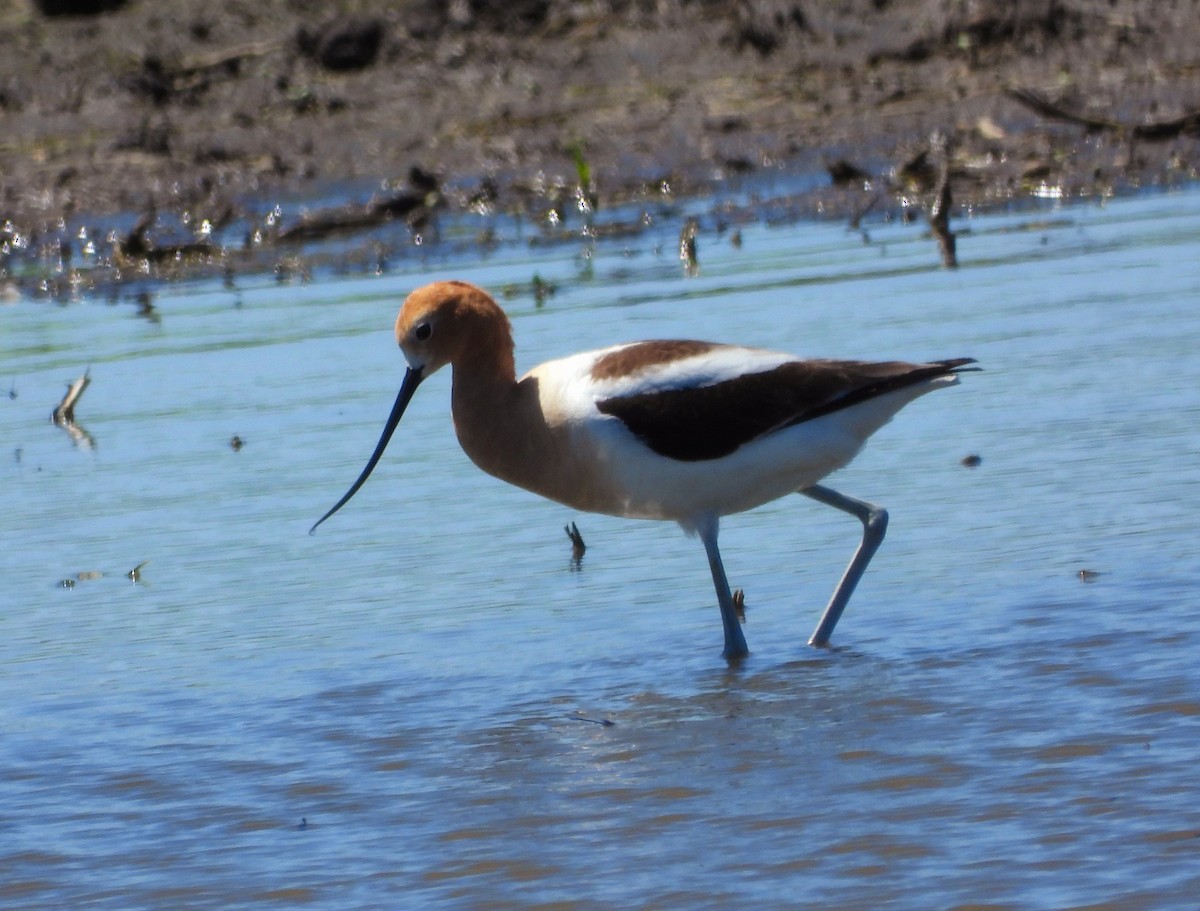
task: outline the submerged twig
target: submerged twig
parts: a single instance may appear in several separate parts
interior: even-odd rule
[[[882,190],[878,190],[869,197],[865,203],[856,208],[850,219],[849,228],[854,231],[858,231],[863,218],[873,210],[880,202],[883,198],[884,194]]]
[[[531,282],[531,287],[535,302],[535,306],[540,308],[549,297],[556,293],[557,289],[556,285],[541,278],[540,274],[535,272]]]
[[[573,568],[579,568],[583,557],[586,551],[586,545],[575,523],[573,522],[568,526],[564,526],[564,530],[572,543],[572,548],[571,563]]]
[[[947,268],[957,268],[956,237],[949,227],[949,212],[952,204],[950,185],[950,157],[948,153],[943,156],[939,172],[938,181],[927,209],[927,216],[933,235],[937,241],[943,264]]]
[[[956,237],[949,227],[952,202],[950,176],[952,156],[948,138],[943,134],[936,132],[931,136],[927,146],[903,164],[897,171],[897,176],[911,191],[923,196],[923,208],[932,233],[937,242],[943,264],[947,268],[957,268]]]
[[[1135,138],[1153,141],[1172,139],[1181,135],[1200,136],[1200,111],[1193,111],[1174,119],[1137,124],[1128,124],[1120,121],[1094,117],[1067,110],[1030,90],[1013,87],[1003,89],[1006,95],[1043,117],[1078,125],[1090,131],[1111,131],[1130,135]]]
[[[57,424],[74,423],[74,409],[79,399],[90,383],[90,367],[84,374],[69,384],[67,392],[53,412],[52,421]]]
[[[956,237],[949,227],[952,199],[950,178],[952,154],[947,137],[935,132],[924,147],[895,168],[893,180],[883,179],[874,187],[869,180],[861,182],[862,188],[871,192],[852,214],[849,223],[850,230],[860,231],[863,218],[885,198],[899,196],[919,198],[933,235],[937,241],[943,265],[948,268],[957,268]],[[835,186],[849,186],[860,182],[858,178],[866,174],[848,163],[838,163],[839,167],[829,170]],[[869,239],[864,231],[864,241]]]
[[[689,216],[681,230],[679,244],[680,258],[684,265],[685,274],[690,277],[696,276],[699,272],[699,266],[696,240],[699,229],[699,223],[697,218]]]
[[[578,712],[570,714],[566,715],[573,720],[581,721],[607,727],[615,726],[615,722],[609,719],[600,719],[587,717]]]
[[[51,422],[66,430],[76,444],[88,449],[94,448],[94,439],[88,432],[75,421],[75,407],[83,393],[90,383],[90,367],[83,375],[69,384],[67,392],[51,414]]]

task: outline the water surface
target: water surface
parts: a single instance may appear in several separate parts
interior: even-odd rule
[[[678,226],[596,246],[504,247],[487,257],[405,264],[386,275],[168,288],[156,297],[157,323],[127,305],[18,303],[0,310],[0,424],[0,908],[915,908],[1192,908],[1200,888],[1198,532],[1200,493],[1200,192],[971,219],[958,242],[962,269],[945,272],[919,226],[873,224],[865,237],[836,224],[743,225],[740,248],[707,222],[700,236],[700,274],[686,278],[676,256]],[[804,644],[858,536],[853,520],[798,496],[723,522],[722,546],[732,583],[747,591],[750,659],[734,673],[720,660],[721,628],[701,546],[673,526],[576,514],[481,475],[457,448],[448,416],[449,375],[424,383],[381,466],[355,500],[311,538],[305,532],[357,476],[376,439],[404,369],[389,328],[402,295],[431,278],[457,276],[497,290],[536,274],[559,289],[540,308],[527,293],[508,300],[522,370],[544,359],[621,340],[678,335],[753,344],[815,356],[920,359],[974,355],[986,370],[910,406],[830,485],[890,507],[890,533],[826,651]],[[67,383],[90,367],[92,382],[76,413],[95,445],[83,447],[46,419]],[[574,572],[563,524],[576,520],[590,547]],[[124,574],[146,560],[137,585]]]

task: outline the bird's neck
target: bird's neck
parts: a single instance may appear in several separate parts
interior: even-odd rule
[[[487,473],[513,484],[555,499],[562,499],[554,473],[546,464],[547,459],[554,461],[558,447],[556,437],[547,425],[540,406],[536,381],[528,378],[519,383],[512,379],[503,379],[494,373],[486,375],[456,367],[453,375],[452,410],[456,433],[461,446],[474,463]]]
[[[528,409],[519,407],[520,398],[512,369],[484,369],[476,362],[471,367],[454,366],[452,382],[452,412],[456,433],[464,450],[481,468],[494,474],[493,465],[506,449],[511,449],[512,438],[520,436],[519,424],[523,423]]]

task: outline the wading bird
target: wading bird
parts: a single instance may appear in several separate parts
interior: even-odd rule
[[[463,282],[446,280],[417,289],[403,302],[394,331],[408,368],[381,437],[363,472],[343,497],[314,525],[310,533],[351,499],[377,464],[420,382],[444,366],[452,365],[452,414],[457,436],[469,458],[487,473],[575,509],[625,517],[675,521],[705,545],[724,628],[724,655],[731,663],[749,654],[717,544],[720,519],[796,492],[857,517],[863,523],[863,538],[809,642],[824,646],[887,528],[887,511],[817,483],[849,462],[871,435],[914,398],[958,381],[958,373],[974,360],[963,358],[924,363],[805,360],[767,350],[699,341],[641,341],[583,353],[544,363],[517,380],[511,326],[504,312],[484,290]]]

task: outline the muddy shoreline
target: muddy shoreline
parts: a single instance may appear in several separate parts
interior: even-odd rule
[[[0,176],[0,277],[5,299],[66,298],[164,279],[269,270],[285,278],[328,265],[368,269],[438,236],[441,222],[479,226],[468,243],[493,244],[488,218],[518,212],[552,239],[625,202],[653,205],[772,175],[813,174],[822,177],[773,208],[792,217],[855,217],[912,212],[954,220],[967,208],[1010,206],[1035,196],[1089,198],[1196,180],[1200,157],[1200,28],[1193,4],[1121,0],[853,0],[835,5],[775,0],[642,2],[550,0],[352,3],[332,19],[326,5],[299,0],[225,0],[200,6],[188,2],[0,0],[0,110],[5,168]]]

